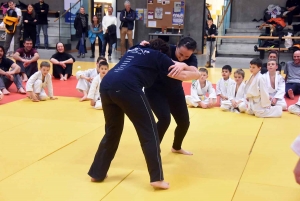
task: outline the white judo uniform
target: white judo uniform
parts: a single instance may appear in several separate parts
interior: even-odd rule
[[[99,93],[100,87],[101,79],[99,75],[97,75],[93,80],[89,90],[87,98],[90,99],[94,100],[95,101],[95,105],[94,108],[97,109],[102,109],[102,104],[100,96],[100,91]]]
[[[251,75],[251,76],[249,80],[253,79],[251,83],[247,82],[245,88],[245,92],[247,100],[248,98],[247,107],[248,105],[247,110],[246,112],[251,115],[253,115],[253,114],[257,117],[281,117],[282,115],[282,107],[280,106],[271,106],[271,102],[269,98],[269,95],[267,85],[263,76],[260,72],[255,75]]]
[[[293,114],[300,115],[300,98],[299,96],[298,102],[294,104],[289,106],[288,109],[289,112]]]
[[[86,77],[95,78],[98,74],[97,70],[95,67],[94,69],[90,69],[83,71],[79,71],[76,73],[76,77],[78,80],[78,82],[76,86],[76,89],[80,91],[80,92],[85,91],[87,91],[88,92],[90,88],[91,85],[92,84],[85,79],[79,77],[82,75]]]
[[[206,80],[206,82],[205,87],[201,88],[201,86],[199,80],[196,80],[192,82],[191,89],[191,95],[186,95],[185,97],[187,105],[191,106],[198,107],[198,102],[202,102],[206,104],[209,104],[210,99],[213,99],[213,102],[216,103],[216,94],[215,90],[212,85],[210,81]]]
[[[300,135],[298,136],[297,137],[293,142],[291,146],[292,150],[300,157]]]
[[[26,84],[26,91],[29,92],[33,91],[34,93],[39,94],[39,99],[42,100],[46,100],[48,97],[45,91],[46,86],[47,88],[49,97],[53,97],[53,92],[52,77],[49,73],[45,76],[44,83],[42,79],[42,75],[41,71],[38,71],[32,75],[28,80]]]
[[[263,75],[263,76],[265,79],[268,90],[268,91],[271,101],[273,98],[277,98],[277,101],[276,106],[281,106],[282,108],[282,110],[287,110],[287,104],[284,98],[285,92],[285,83],[284,79],[281,75],[276,73],[275,82],[275,88],[272,88],[270,78],[269,72],[268,72]]]
[[[228,80],[224,80],[222,77],[217,83],[216,89],[216,93],[217,95],[221,95],[222,94],[224,96],[228,97],[228,90],[229,86],[230,86],[234,83],[236,82],[230,78]],[[220,104],[221,106],[223,102],[224,101],[220,99]],[[223,100],[226,101],[228,100]]]
[[[245,84],[246,83],[242,82],[236,92],[236,87],[237,85],[235,81],[228,86],[228,100],[224,100],[221,105],[220,108],[225,111],[229,110],[234,111],[234,109],[231,101],[234,100],[237,102],[239,101],[243,101],[239,103],[237,109],[238,107],[239,112],[245,112],[247,108],[245,101]]]

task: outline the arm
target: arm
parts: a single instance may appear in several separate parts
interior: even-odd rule
[[[280,75],[276,75],[280,77],[278,77],[278,82],[277,91],[274,97],[274,98],[279,99],[284,99],[285,91],[285,82],[282,76]]]
[[[46,15],[48,15],[49,9],[49,5],[47,4],[45,4],[45,8],[44,13]]]
[[[33,92],[33,86],[35,81],[38,80],[39,73],[34,73],[28,80],[26,84],[26,92]]]
[[[207,83],[209,83],[208,88],[209,98],[212,99],[216,99],[217,98],[215,90],[210,82]]]
[[[20,73],[21,69],[20,66],[15,63],[14,62],[11,66],[11,69],[13,70],[9,71],[9,74],[16,74]]]
[[[106,31],[107,30],[106,17],[107,16],[104,16],[102,22],[103,31]]]
[[[126,11],[122,11],[120,14],[120,18],[119,16],[121,22],[127,22],[127,20],[125,16],[124,18],[124,13],[126,13]]]
[[[92,83],[89,90],[87,98],[91,100],[94,100],[94,98],[96,94],[97,86],[99,86],[99,81],[101,80],[94,78],[96,79],[93,79]],[[99,76],[98,74],[97,76]]]
[[[221,95],[222,92],[221,87],[221,80],[222,82],[221,78],[217,83],[216,88],[216,93],[217,95]]]
[[[53,86],[51,76],[49,73],[47,76],[48,79],[47,86],[50,99],[54,99],[53,88]]]
[[[199,79],[200,75],[198,71],[197,72],[193,71],[189,71],[185,70],[183,71],[182,71],[178,74],[174,76],[172,76],[168,74],[168,77],[179,80],[184,81]]]
[[[271,101],[269,99],[269,95],[268,91],[267,86],[263,77],[260,77],[258,81],[259,93],[260,93],[261,105],[263,107],[270,107],[271,105]]]
[[[37,53],[35,53],[33,57],[28,61],[32,62],[30,63],[35,62],[39,59],[39,54]]]
[[[132,21],[131,22],[135,21],[136,17],[136,13],[133,9],[132,11],[132,15],[130,16],[126,16],[126,18],[124,18],[128,21]]]
[[[17,51],[16,51],[13,56],[13,60],[14,59],[17,61],[25,62],[26,61],[22,58],[21,57],[19,52]]]
[[[36,14],[40,14],[41,12],[40,6],[38,4],[40,3],[36,3],[34,6],[34,7]]]

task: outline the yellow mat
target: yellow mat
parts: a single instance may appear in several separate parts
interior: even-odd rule
[[[295,188],[289,188],[277,186],[266,185],[241,182],[238,187],[234,197],[233,201],[299,201],[300,199],[300,194],[299,187]]]

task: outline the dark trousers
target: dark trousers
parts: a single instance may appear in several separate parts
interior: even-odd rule
[[[73,64],[66,64],[66,68],[62,68],[60,65],[54,64],[53,65],[53,74],[52,72],[53,77],[57,78],[58,79],[60,78],[60,74],[62,74],[64,77],[66,73],[67,74],[67,78],[71,77],[72,74]]]
[[[32,39],[33,46],[31,47],[35,48],[36,46],[35,47],[36,39],[36,29],[32,29],[34,30],[24,30],[23,35],[23,41],[24,43],[25,39],[29,38]]]
[[[175,131],[173,145],[172,147],[176,150],[180,150],[182,145],[183,140],[188,130],[190,124],[189,119],[189,115],[188,110],[186,104],[184,92],[182,88],[175,91],[169,92],[155,88],[150,88],[145,89],[145,93],[153,111],[158,120],[157,124],[157,128],[160,140],[161,142],[170,124],[171,118],[171,113],[177,124]]]
[[[294,10],[289,12],[287,15],[288,26],[289,25],[291,25],[293,21],[293,16],[296,15],[300,13],[300,6],[297,6]]]
[[[16,61],[16,64],[20,66],[21,68],[21,73],[25,73],[29,79],[35,72],[39,71],[38,70],[38,66],[37,68],[38,65],[37,62],[34,62],[30,64],[30,65],[25,68],[23,64],[24,63],[20,61]]]
[[[18,75],[20,74],[15,74],[14,76],[14,80],[12,81],[5,76],[4,75],[0,75],[0,90],[4,89],[4,88],[8,89],[12,84],[12,83],[16,83],[15,84],[18,90],[19,89],[23,87],[22,85],[22,81],[20,76]]]
[[[134,125],[146,160],[151,182],[164,180],[163,175],[162,164],[160,154],[160,148],[158,136],[154,118],[149,104],[142,90],[139,93],[130,91],[124,87],[121,87],[114,90],[100,90],[101,98],[105,120],[105,135],[101,141],[96,154],[94,160],[88,173],[92,178],[99,180],[103,180],[106,176],[108,170],[117,150],[122,133],[124,124],[124,115],[126,114]]]
[[[106,49],[107,43],[109,47],[108,48],[108,56],[111,56],[112,52],[112,46],[113,44],[108,35],[109,34],[105,34],[104,37],[104,39],[102,45],[102,55],[106,56],[105,55]]]
[[[102,50],[102,39],[101,41],[100,37],[98,37],[98,40],[99,54],[100,57]],[[94,43],[91,43],[91,47],[92,55],[95,55],[95,51],[96,39],[95,39]]]
[[[290,98],[288,94],[288,90],[291,89],[293,90],[294,95],[299,95],[300,93],[300,83],[286,83],[286,97]]]

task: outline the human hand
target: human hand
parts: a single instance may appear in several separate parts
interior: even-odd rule
[[[33,92],[31,92],[30,95],[30,99],[34,102],[39,102],[40,101],[38,95]]]
[[[66,67],[65,63],[61,62],[59,62],[59,65],[61,65],[61,67],[66,68]]]
[[[36,18],[34,21],[35,22],[37,22]]]
[[[55,97],[50,97],[50,100],[57,100],[59,98]]]
[[[25,23],[28,23],[28,20],[24,20]]]
[[[140,44],[141,46],[145,46],[151,44],[147,41],[143,40]]]
[[[23,64],[25,68],[29,66],[31,62],[30,60],[25,60],[25,62]]]
[[[174,62],[174,65],[170,66],[168,70],[170,71],[168,75],[169,76],[173,77],[177,75],[183,70],[187,67],[187,64],[186,64],[182,62]]]
[[[95,102],[96,103],[94,100],[90,100],[90,104],[91,106],[95,106]]]
[[[208,108],[214,107],[213,106],[214,104],[212,99],[209,99]]]
[[[92,77],[86,77],[85,79],[89,82],[91,83],[93,79]]]
[[[271,105],[275,106],[277,102],[277,98],[273,98],[271,101]]]

